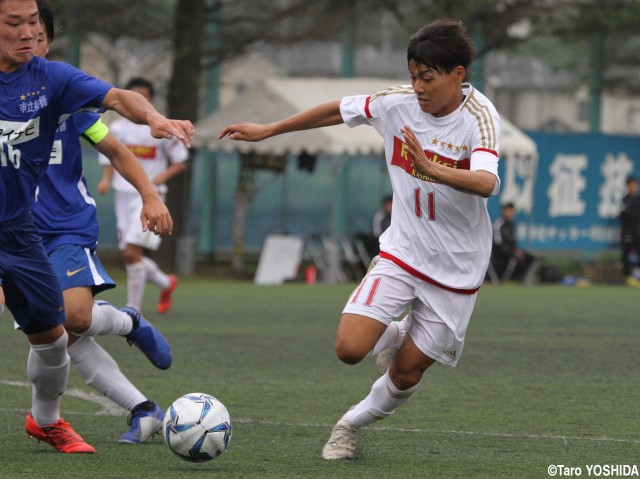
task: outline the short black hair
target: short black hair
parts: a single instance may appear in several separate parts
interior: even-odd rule
[[[467,70],[475,56],[472,41],[466,29],[461,21],[452,19],[440,19],[426,25],[411,36],[407,49],[407,61],[426,66],[442,73],[450,73],[455,67],[462,66]]]
[[[149,92],[150,96],[153,98],[155,93],[154,86],[150,81],[145,78],[141,77],[132,77],[128,82],[125,89],[130,90],[137,87],[140,88],[146,88]]]
[[[638,183],[638,179],[635,176],[631,175],[629,176],[628,176],[625,183],[628,185],[629,183],[634,182]]]
[[[55,33],[54,22],[54,17],[52,8],[50,2],[47,0],[36,0],[37,5],[39,13],[39,18],[44,27],[46,36],[47,36],[49,43],[53,42]]]

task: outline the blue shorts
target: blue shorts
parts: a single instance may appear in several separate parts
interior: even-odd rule
[[[49,258],[56,274],[59,280],[63,291],[69,289],[76,287],[91,287],[93,295],[95,295],[102,291],[114,288],[116,286],[114,281],[110,277],[94,251],[88,248],[72,244],[62,244],[52,250],[49,254]]]
[[[0,276],[7,306],[21,330],[28,334],[44,332],[66,321],[60,284],[45,251],[39,234],[30,214],[20,218],[0,224]]]

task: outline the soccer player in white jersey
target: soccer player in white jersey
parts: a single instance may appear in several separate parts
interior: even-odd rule
[[[98,186],[98,191],[103,194],[109,190],[109,182],[115,191],[114,203],[118,230],[119,244],[127,275],[127,305],[141,310],[145,284],[149,282],[159,287],[160,291],[157,309],[160,314],[166,314],[171,306],[171,296],[177,285],[177,276],[164,273],[152,259],[144,255],[144,249],[158,250],[161,240],[158,236],[141,231],[136,227],[134,219],[139,216],[142,205],[141,197],[131,184],[112,168],[105,157],[101,155],[99,161],[105,165],[102,178]],[[185,170],[189,152],[182,143],[173,139],[157,139],[151,136],[149,128],[145,125],[136,124],[126,119],[121,119],[113,123],[110,128],[115,137],[129,148],[138,159],[160,195],[164,199],[167,192],[167,181]],[[152,103],[154,93],[153,84],[146,79],[137,77],[130,80],[125,89],[138,92]]]
[[[350,459],[357,456],[357,435],[359,429],[390,415],[414,393],[426,369],[435,362],[454,367],[460,358],[468,325],[479,289],[487,269],[491,247],[491,223],[486,207],[487,198],[499,191],[498,164],[500,118],[491,102],[464,80],[474,54],[470,38],[461,22],[445,18],[426,25],[411,37],[407,51],[408,68],[411,85],[393,87],[370,95],[352,96],[317,106],[288,118],[265,125],[241,123],[228,126],[219,134],[235,140],[258,141],[283,133],[344,123],[352,127],[364,124],[372,126],[384,137],[386,160],[393,190],[392,224],[380,238],[380,259],[350,297],[343,311],[337,333],[336,354],[344,363],[354,364],[373,354],[398,348],[387,370],[373,385],[369,394],[344,414],[334,427],[322,453],[324,459]],[[410,306],[411,312],[405,321],[394,321]]]

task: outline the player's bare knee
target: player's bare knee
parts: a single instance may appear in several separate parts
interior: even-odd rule
[[[88,330],[91,325],[91,316],[89,315],[76,313],[76,312],[71,311],[66,314],[67,319],[64,325],[65,329],[75,334],[83,334]]]
[[[122,251],[122,259],[125,264],[133,264],[139,261],[139,260],[138,256],[134,253],[126,249]]]
[[[421,380],[424,370],[420,368],[413,368],[409,370],[399,370],[393,363],[389,369],[389,376],[394,385],[400,390],[405,390],[417,385]]]
[[[363,353],[356,348],[353,344],[343,340],[338,339],[336,342],[336,346],[335,349],[337,357],[343,362],[351,365],[356,364],[363,360],[367,353]]]

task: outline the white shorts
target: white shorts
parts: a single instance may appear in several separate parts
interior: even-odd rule
[[[469,295],[451,292],[428,283],[410,274],[388,260],[380,259],[378,263],[362,281],[360,285],[352,294],[342,313],[356,314],[370,317],[387,325],[393,320],[399,318],[410,308],[410,313],[407,319],[407,332],[418,348],[426,355],[447,366],[455,367],[462,352],[466,333],[478,293]]]
[[[114,198],[114,207],[116,216],[117,224],[119,247],[122,251],[128,243],[152,250],[157,250],[161,243],[161,237],[150,231],[143,232],[140,219],[140,215],[142,210],[142,200],[138,192],[132,193],[121,192],[116,190]]]

